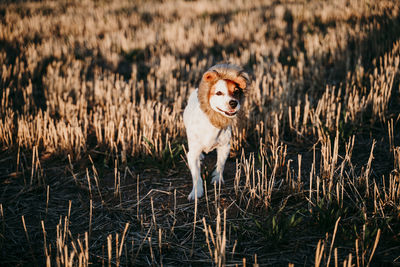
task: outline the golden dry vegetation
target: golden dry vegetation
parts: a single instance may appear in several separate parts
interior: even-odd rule
[[[0,144],[0,265],[52,266],[206,265],[359,266],[394,265],[400,263],[400,100],[399,77],[400,43],[400,3],[396,1],[351,0],[327,1],[210,1],[77,1],[10,2],[0,4]],[[185,162],[186,141],[182,115],[189,93],[197,86],[202,74],[208,68],[221,60],[243,65],[252,75],[252,86],[245,103],[247,120],[235,126],[231,157],[226,164],[225,185],[217,189],[208,183],[215,157],[214,152],[207,156],[202,174],[207,183],[206,196],[193,203],[186,198],[191,189],[191,177]]]

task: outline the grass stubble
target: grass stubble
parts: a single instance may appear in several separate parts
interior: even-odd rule
[[[266,265],[365,266],[381,264],[400,264],[400,177],[399,116],[400,4],[396,1],[232,1],[205,1],[78,1],[24,2],[0,4],[0,103],[1,182],[0,207],[0,257],[2,265],[66,266],[187,265]],[[227,162],[224,187],[214,187],[209,183],[214,154],[207,158],[202,173],[205,180],[206,197],[190,203],[186,198],[191,186],[190,174],[185,163],[185,132],[182,119],[182,112],[189,94],[197,85],[205,68],[224,60],[242,65],[253,74],[253,82],[244,106],[247,119],[234,126],[231,157]]]

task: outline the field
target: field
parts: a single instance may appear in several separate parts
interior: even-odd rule
[[[0,266],[213,266],[400,266],[400,2],[364,0],[256,1],[227,0],[173,1],[144,1],[73,0],[69,1],[5,1],[0,6]],[[187,200],[192,184],[186,161],[187,143],[182,114],[190,92],[196,88],[205,70],[222,60],[242,65],[251,75],[252,83],[244,106],[246,119],[234,124],[231,155],[226,164],[224,185],[215,187],[209,182],[216,158],[215,151],[206,156],[202,170],[207,195],[194,203]]]

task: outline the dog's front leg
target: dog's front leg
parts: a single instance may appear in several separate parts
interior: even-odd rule
[[[230,143],[227,143],[227,144],[220,146],[217,149],[217,161],[216,168],[213,173],[212,176],[212,183],[217,183],[215,184],[224,183],[223,174],[225,163],[229,155],[230,149]]]
[[[191,192],[188,197],[189,200],[194,200],[195,198],[199,198],[203,196],[204,192],[203,185],[203,181],[201,177],[200,168],[202,153],[202,151],[190,149],[187,155],[188,163],[191,172],[193,183],[193,188]]]

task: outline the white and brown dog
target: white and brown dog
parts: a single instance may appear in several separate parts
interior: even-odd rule
[[[231,126],[241,107],[245,92],[249,84],[249,76],[243,69],[238,66],[230,64],[219,64],[212,67],[204,73],[198,89],[191,93],[188,103],[184,111],[183,118],[187,133],[189,149],[187,155],[188,163],[191,173],[193,181],[193,188],[187,199],[191,200],[202,197],[204,192],[200,169],[201,160],[203,159],[203,152],[207,153],[217,148],[217,162],[215,171],[212,174],[212,183],[224,183],[223,174],[225,163],[230,151]]]

